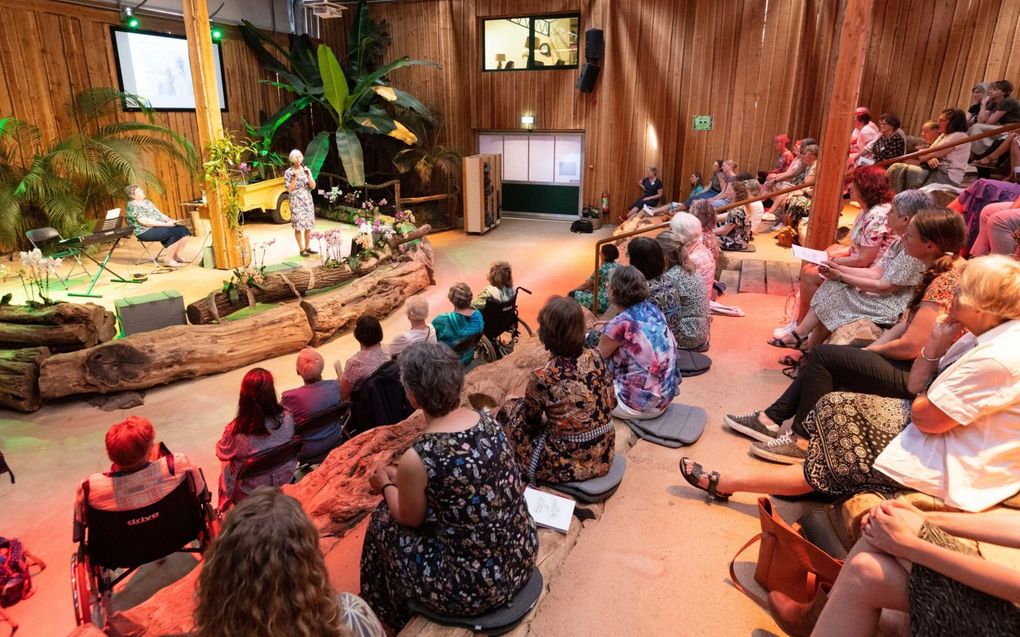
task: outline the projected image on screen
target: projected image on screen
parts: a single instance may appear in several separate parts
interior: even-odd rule
[[[153,108],[163,110],[195,110],[195,100],[188,51],[187,40],[183,37],[147,32],[130,31],[112,27],[113,40],[122,90],[145,98]],[[219,45],[214,43],[213,52],[221,110],[227,110]]]

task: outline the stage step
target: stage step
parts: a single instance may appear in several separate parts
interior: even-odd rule
[[[798,287],[800,267],[799,263],[792,263],[780,261],[766,261],[758,259],[744,259],[732,264],[735,268],[723,270],[720,276],[720,280],[726,283],[730,290],[737,289],[739,293],[764,293],[785,296],[791,293]]]

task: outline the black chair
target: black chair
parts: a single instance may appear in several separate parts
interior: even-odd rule
[[[303,465],[313,465],[321,463],[333,448],[337,447],[347,439],[345,429],[350,419],[350,403],[342,402],[311,415],[306,419],[295,425],[295,439],[302,441],[302,447],[298,454],[298,460]],[[305,447],[311,438],[335,426],[339,428],[339,435],[336,444],[311,455],[305,454]]]
[[[225,513],[228,509],[244,499],[244,495],[240,489],[240,485],[245,481],[272,473],[285,464],[296,461],[298,453],[303,443],[301,439],[295,437],[282,445],[254,454],[240,465],[235,474],[232,487],[220,504],[219,510]]]
[[[89,486],[88,479],[82,483],[85,504],[81,523],[74,524],[73,539],[79,545],[71,560],[72,593],[77,624],[92,623],[104,630],[112,613],[112,597],[114,587],[143,564],[159,560],[177,552],[203,553],[218,532],[218,515],[211,505],[211,496],[207,488],[199,490],[190,472],[174,490],[156,503],[136,509],[119,511],[107,511],[94,508],[88,504]],[[171,474],[175,474],[171,455],[167,458]],[[189,546],[197,540],[198,548]]]
[[[60,248],[60,244],[64,239],[57,230],[51,227],[44,227],[26,231],[25,235],[33,249],[37,249],[45,253],[49,247],[58,245],[58,249],[46,255],[52,258],[73,258],[86,277],[91,275],[81,261],[79,250],[74,248]],[[66,275],[62,276],[57,272],[57,277],[65,286],[74,273],[75,268],[73,267]]]
[[[390,359],[369,376],[358,382],[352,390],[350,407],[351,413],[345,433],[347,439],[376,427],[390,425],[403,421],[415,411],[408,402],[400,378],[399,363]]]
[[[479,347],[486,362],[492,362],[499,359],[513,351],[520,336],[520,330],[522,326],[529,336],[533,335],[532,329],[519,316],[517,305],[517,295],[522,291],[531,295],[531,291],[521,287],[517,287],[514,292],[512,298],[506,301],[497,301],[491,297],[487,299],[485,305],[481,311],[484,323],[483,333]]]

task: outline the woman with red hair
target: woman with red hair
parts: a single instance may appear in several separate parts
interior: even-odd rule
[[[868,268],[879,259],[895,238],[886,225],[893,195],[889,175],[884,169],[872,166],[858,168],[854,173],[850,191],[853,199],[859,204],[861,209],[850,232],[850,246],[835,244],[825,250],[828,256],[827,264],[857,268]],[[800,308],[798,323],[803,320],[809,309],[813,295],[823,281],[817,265],[807,263],[801,275]],[[795,332],[792,325],[788,333],[769,340],[769,344],[779,347],[800,349],[806,339]]]
[[[226,427],[216,447],[216,455],[224,464],[219,486],[219,498],[221,509],[229,493],[235,492],[230,504],[235,504],[251,493],[257,487],[267,485],[277,487],[290,482],[296,467],[296,459],[279,467],[271,473],[246,478],[235,489],[234,482],[238,468],[254,454],[280,446],[290,441],[294,434],[294,421],[279,402],[271,373],[263,368],[253,368],[243,377],[236,416]]]

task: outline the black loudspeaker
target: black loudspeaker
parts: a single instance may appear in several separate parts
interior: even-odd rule
[[[589,63],[585,63],[582,68],[577,83],[577,88],[583,92],[592,92],[594,88],[600,71],[600,67]]]
[[[585,56],[587,60],[597,60],[602,58],[604,54],[604,33],[602,29],[588,29],[585,33]]]

